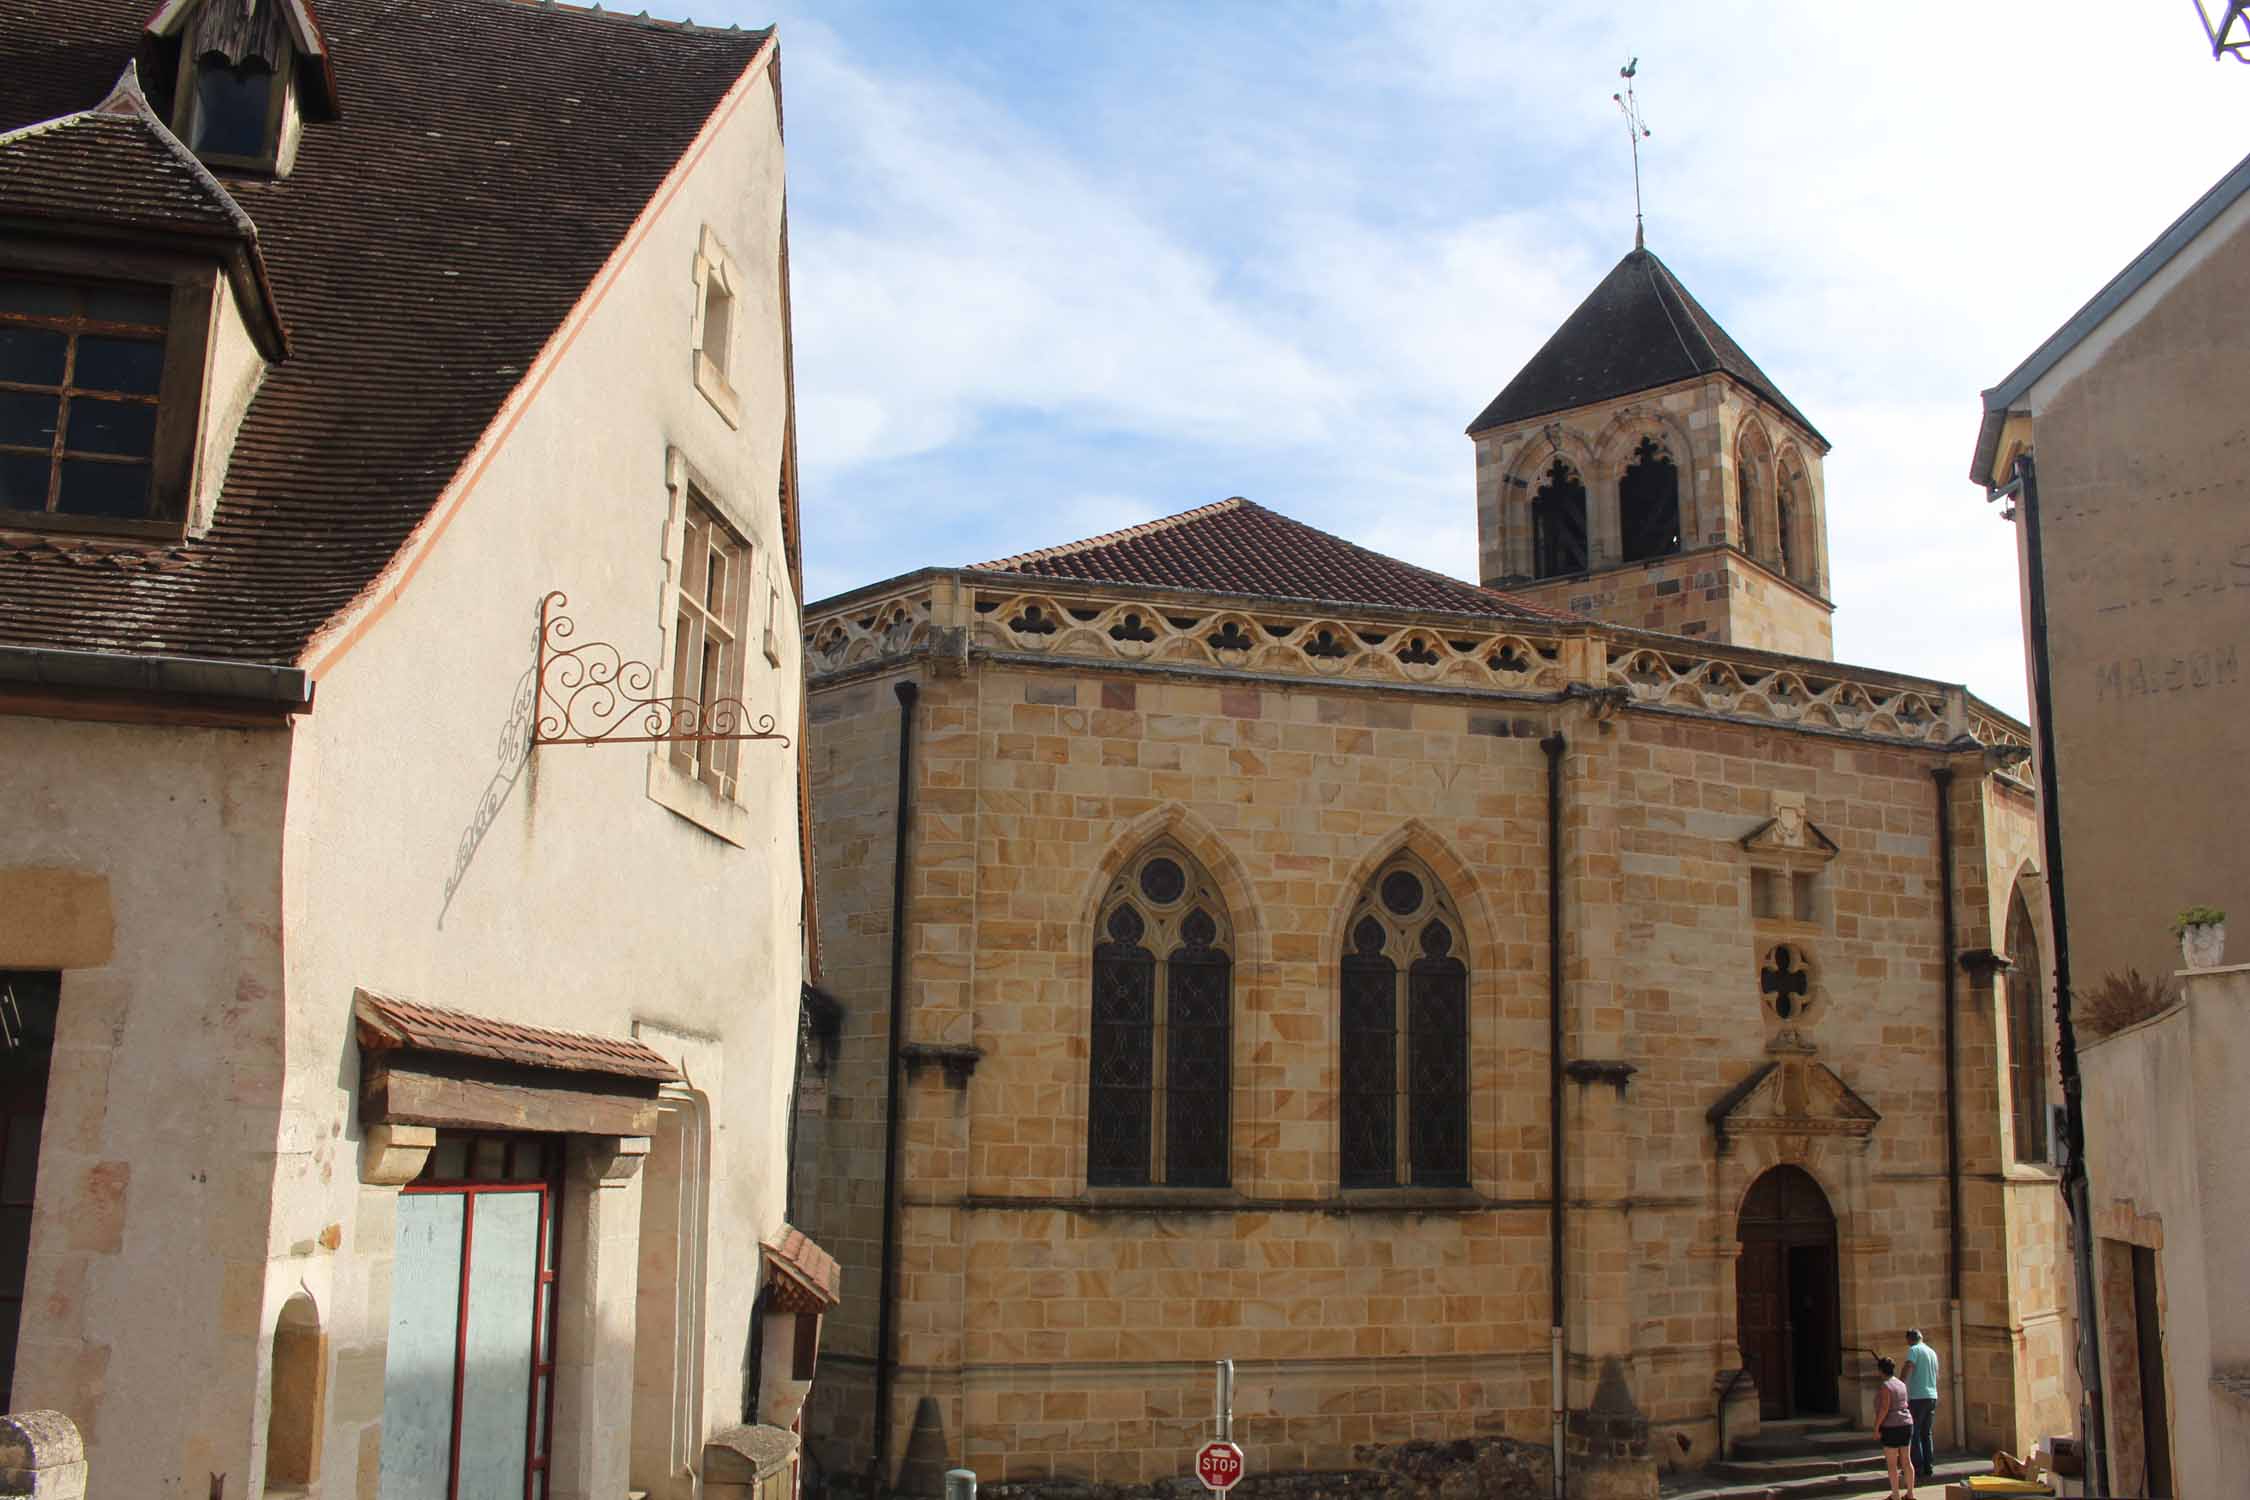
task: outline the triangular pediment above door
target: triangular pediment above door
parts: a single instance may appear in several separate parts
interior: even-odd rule
[[[1757,1067],[1719,1098],[1706,1113],[1723,1155],[1735,1138],[1752,1134],[1796,1136],[1839,1135],[1865,1140],[1882,1116],[1829,1067],[1807,1056],[1782,1056]]]

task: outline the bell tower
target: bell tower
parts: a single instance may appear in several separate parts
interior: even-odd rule
[[[1833,657],[1822,461],[1830,445],[1653,253],[1636,245],[1468,427],[1475,448],[1481,582],[1537,602],[1623,625],[1820,659]]]

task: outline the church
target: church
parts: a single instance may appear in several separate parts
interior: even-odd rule
[[[1957,686],[1833,661],[1823,436],[1653,253],[1636,245],[1473,422],[1478,584],[1388,558],[1239,496],[1107,535],[884,580],[807,607],[812,804],[827,980],[842,1014],[807,1055],[794,1149],[815,1200],[798,1218],[845,1266],[806,1439],[822,1468],[915,1487],[952,1463],[1003,1479],[1143,1484],[1181,1473],[1212,1426],[1213,1360],[1235,1361],[1234,1432],[1256,1472],[1350,1469],[1407,1440],[1505,1436],[1552,1451],[1571,1494],[1654,1494],[1659,1469],[1706,1464],[1766,1425],[1830,1413],[1867,1426],[1880,1355],[1921,1327],[1945,1364],[1938,1446],[1989,1450],[2070,1427],[2065,1236],[2049,1143],[2037,836],[2024,726]]]

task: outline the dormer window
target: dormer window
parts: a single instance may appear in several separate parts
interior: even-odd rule
[[[201,160],[213,166],[284,175],[291,169],[305,119],[334,119],[334,84],[323,39],[304,0],[167,0],[147,29],[168,46],[177,46],[179,63],[171,125],[174,132]]]
[[[147,520],[159,516],[156,470],[159,416],[164,406],[170,287],[0,276],[0,509],[89,518]]]
[[[244,166],[264,166],[274,164],[284,92],[273,69],[256,57],[231,64],[223,54],[213,52],[195,61],[193,97],[189,110],[187,144],[203,160]]]

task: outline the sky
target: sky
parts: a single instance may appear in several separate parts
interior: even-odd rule
[[[2019,715],[2025,702],[2012,529],[1967,478],[1984,387],[1992,386],[2243,155],[2250,68],[2212,60],[2191,0],[1807,4],[1132,4],[783,3],[777,11],[732,0],[697,21],[781,27],[807,594],[813,600],[927,565],[960,566],[1127,526],[1238,494],[1365,545],[1475,580],[1473,454],[1463,428],[1632,244],[1633,187],[1617,69],[1638,56],[1648,243],[1835,445],[1825,464],[1838,660],[1955,681]]]

